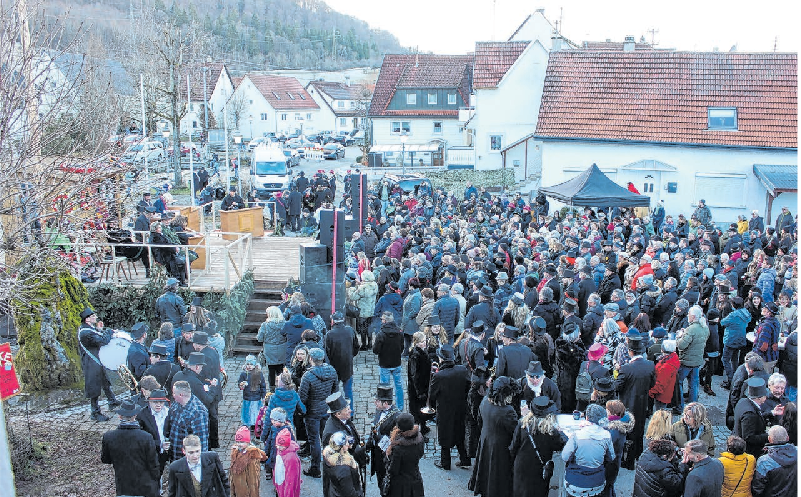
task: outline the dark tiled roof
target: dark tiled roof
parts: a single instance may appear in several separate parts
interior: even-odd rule
[[[340,82],[312,81],[308,84],[313,86],[319,91],[325,93],[335,100],[360,100],[364,97],[361,97],[363,86],[354,84],[350,85]]]
[[[624,42],[619,42],[605,41],[601,42],[591,41],[584,41],[581,45],[580,49],[587,50],[599,50],[624,51]],[[648,43],[636,42],[634,48],[636,50],[654,50],[654,47]]]
[[[224,63],[218,62],[219,63],[199,64],[184,67],[181,71],[181,78],[178,84],[178,89],[181,100],[186,101],[187,79],[188,74],[191,94],[191,101],[196,102],[204,102],[204,71],[203,67],[207,67],[205,74],[206,79],[205,96],[210,99],[221,73],[225,67]]]
[[[754,164],[753,171],[759,180],[775,198],[777,190],[788,191],[786,190],[797,191],[798,179],[798,165],[776,165]]]
[[[473,70],[473,89],[484,88],[495,88],[500,81],[530,43],[526,41],[512,41],[508,42],[476,42],[475,60]]]
[[[573,138],[760,147],[797,148],[797,55],[788,53],[741,53],[637,51],[582,51],[551,52],[545,81],[536,134],[543,137]],[[711,107],[737,107],[738,130],[734,131],[708,131],[707,110]]]
[[[444,116],[458,116],[458,110],[439,110],[435,111],[417,110],[388,110],[387,108],[397,88],[407,89],[420,88],[454,88],[461,94],[464,102],[469,102],[473,55],[387,54],[384,58],[370,106],[369,116],[412,116],[416,115],[425,116],[437,115]]]
[[[261,75],[255,74],[246,75],[275,110],[292,110],[319,109],[318,105],[306,91],[297,79],[293,77]]]

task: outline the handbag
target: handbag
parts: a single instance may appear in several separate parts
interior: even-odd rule
[[[541,464],[542,468],[542,478],[545,483],[549,484],[554,472],[554,462],[552,459],[547,461],[548,462],[543,462],[538,449],[534,440],[527,427],[526,432],[533,447],[536,455]]]
[[[359,307],[353,304],[348,303],[345,310],[346,312],[346,317],[353,318],[359,318],[360,316],[360,311]]]

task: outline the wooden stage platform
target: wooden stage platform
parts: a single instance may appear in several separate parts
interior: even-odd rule
[[[252,238],[249,254],[247,243],[232,244],[218,236],[209,236],[209,266],[205,269],[193,269],[189,283],[191,289],[198,292],[226,292],[226,265],[228,273],[228,290],[237,283],[242,275],[247,269],[252,258],[255,280],[283,286],[290,278],[299,278],[299,258],[300,246],[305,243],[314,243],[314,239],[307,237],[276,237],[266,234],[264,236]],[[140,261],[132,264],[125,261],[117,265],[116,271],[109,271],[110,275],[95,284],[119,281],[119,285],[129,285],[144,286],[147,282],[144,268]]]

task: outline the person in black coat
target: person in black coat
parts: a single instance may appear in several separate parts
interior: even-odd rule
[[[145,371],[143,376],[149,375],[154,377],[166,392],[172,392],[172,387],[173,377],[182,370],[178,365],[170,362],[166,357],[168,353],[165,345],[153,343],[150,347],[149,352],[151,365]]]
[[[639,457],[643,450],[643,439],[645,428],[645,422],[648,415],[649,390],[655,385],[655,364],[645,358],[645,343],[641,340],[628,340],[630,361],[621,367],[615,383],[615,388],[626,409],[634,415],[635,423],[634,429],[627,435],[627,439],[634,441],[634,446],[627,461],[623,461],[623,467],[634,470],[634,460]]]
[[[682,463],[692,466],[685,479],[684,495],[687,497],[720,495],[724,480],[724,467],[720,460],[709,456],[707,443],[699,439],[694,439],[687,442],[684,447]]]
[[[343,383],[343,389],[346,397],[349,399],[351,408],[353,410],[353,361],[359,350],[359,345],[357,336],[353,328],[345,324],[345,319],[341,312],[337,311],[332,316],[332,326],[330,331],[326,335],[324,339],[324,350],[329,362],[334,368],[340,381]]]
[[[617,271],[617,268],[615,264],[609,263],[607,266],[602,280],[598,288],[598,294],[600,295],[602,304],[609,303],[611,300],[612,292],[617,289],[621,289],[622,287],[621,281]]]
[[[396,426],[390,438],[390,444],[386,451],[386,461],[388,484],[388,492],[385,497],[424,497],[424,491],[423,480],[419,470],[419,461],[424,455],[425,450],[423,437],[411,414],[403,413],[398,416]]]
[[[465,423],[467,412],[467,400],[466,395],[470,387],[470,374],[465,366],[455,364],[453,349],[448,345],[443,345],[436,351],[440,360],[439,369],[431,378],[428,394],[428,405],[437,411],[437,436],[440,447],[440,460],[435,462],[435,466],[445,470],[451,470],[451,448],[456,446],[459,456],[458,467],[467,467],[471,464],[465,445]]]
[[[601,304],[601,300],[597,293],[590,295],[588,300],[587,311],[583,318],[581,336],[585,347],[590,347],[594,342],[594,338],[598,331],[604,319],[604,310]]]
[[[633,493],[633,497],[679,497],[682,493],[684,485],[684,468],[676,454],[676,444],[671,440],[663,439],[650,440],[648,448],[641,456],[636,466]]]
[[[169,442],[169,436],[171,428],[171,423],[167,403],[168,401],[167,392],[163,389],[153,391],[147,401],[147,405],[137,414],[136,418],[141,428],[152,436],[156,446],[158,454],[159,470],[159,475],[163,474],[164,467],[170,458],[169,444],[165,446],[165,442]]]
[[[509,450],[513,463],[513,490],[512,497],[544,496],[549,493],[550,481],[543,480],[543,466],[553,458],[554,452],[561,451],[568,438],[557,429],[555,415],[557,411],[554,403],[546,397],[541,396],[533,399],[531,405],[531,410],[525,414],[516,427]]]
[[[586,315],[588,306],[588,300],[591,294],[596,292],[597,288],[591,274],[592,269],[588,266],[583,267],[579,273],[581,278],[578,284],[576,299],[578,304],[578,316],[583,319]]]
[[[303,207],[303,203],[302,194],[296,189],[289,193],[288,200],[287,215],[289,230],[297,233],[300,229],[300,218]]]
[[[103,434],[101,459],[102,463],[114,465],[116,495],[136,495],[146,497],[159,497],[160,476],[156,445],[152,436],[141,428],[135,419],[140,409],[130,400],[126,400],[118,411],[121,421],[119,427]]]
[[[85,383],[85,396],[91,400],[91,418],[97,421],[108,421],[108,417],[102,414],[99,405],[99,398],[101,391],[106,394],[111,409],[120,405],[110,387],[110,382],[103,366],[98,357],[100,347],[109,343],[112,337],[112,332],[102,329],[102,323],[98,322],[97,315],[87,307],[80,315],[82,323],[78,331],[79,350]]]
[[[557,302],[554,301],[555,294],[548,285],[540,290],[539,301],[530,314],[541,317],[545,320],[547,332],[554,341],[559,335],[559,330],[562,321],[561,316],[561,311]]]
[[[200,441],[195,435],[189,435],[183,439],[183,450],[185,457],[178,459],[169,466],[168,490],[167,497],[195,497],[196,493],[192,478],[191,467],[199,464],[201,473],[201,485],[200,496],[205,497],[230,497],[230,487],[229,480],[217,453],[213,451],[202,452]]]
[[[426,426],[427,416],[420,411],[427,403],[432,370],[432,362],[428,352],[427,337],[425,333],[417,331],[412,337],[412,345],[409,351],[407,366],[407,384],[409,404],[409,411],[413,416],[416,423],[421,427],[421,431],[424,436],[431,430]]]
[[[556,407],[557,411],[561,411],[561,394],[555,382],[546,376],[541,363],[538,361],[531,361],[527,369],[525,376],[518,381],[517,395],[514,406],[515,410],[520,414],[520,403],[525,400],[529,407],[534,397],[543,396],[547,397],[553,401]]]
[[[657,301],[656,306],[653,311],[653,318],[651,321],[652,326],[662,326],[668,321],[678,299],[678,295],[676,289],[676,279],[671,277],[666,279],[663,285],[663,292]]]
[[[245,203],[241,196],[237,194],[237,190],[236,187],[231,187],[229,190],[229,194],[225,197],[221,203],[220,210],[226,211],[233,210],[241,209],[245,208]]]
[[[353,458],[359,467],[365,467],[368,462],[366,448],[360,444],[361,438],[352,420],[352,411],[348,404],[348,400],[338,391],[326,398],[326,401],[330,415],[326,421],[324,429],[322,433],[322,443],[325,448],[324,455],[330,445],[332,436],[336,433],[340,432],[353,439],[352,443],[348,444],[348,452]],[[327,466],[324,463],[322,472],[323,482],[323,496],[329,495],[329,474]]]
[[[517,341],[519,330],[513,326],[504,327],[503,346],[498,353],[496,368],[496,376],[506,376],[518,380],[525,375],[525,371],[531,361],[535,360],[536,358],[530,348],[522,344]]]
[[[471,307],[466,316],[464,325],[466,329],[473,327],[474,323],[480,321],[484,323],[485,329],[494,330],[496,325],[501,321],[501,314],[496,310],[492,304],[493,294],[492,290],[487,284],[481,288],[479,296],[479,303]]]
[[[761,412],[760,406],[767,400],[768,391],[762,378],[751,378],[746,381],[747,389],[746,396],[738,401],[734,411],[734,428],[732,433],[742,438],[746,443],[746,452],[758,458],[762,455],[763,449],[768,442],[768,435],[766,431],[766,423]]]
[[[156,210],[152,205],[147,205],[142,208],[140,215],[136,218],[134,226],[135,236],[135,240],[139,243],[143,243],[145,234],[150,232],[150,225],[152,217]],[[150,262],[149,253],[146,248],[141,248],[136,256],[129,259],[132,261],[140,260],[145,268],[145,277],[150,279]]]

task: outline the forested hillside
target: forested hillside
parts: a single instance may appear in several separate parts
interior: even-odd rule
[[[131,40],[135,40],[138,32],[146,32],[142,25],[155,14],[160,18],[166,17],[178,27],[201,38],[208,56],[215,60],[226,60],[233,69],[243,71],[284,68],[322,69],[326,70],[379,65],[384,54],[404,52],[394,35],[384,31],[371,29],[364,21],[332,11],[322,0],[210,0],[203,2],[186,0],[42,0],[42,6],[50,25],[61,24],[65,29],[65,39],[73,39],[79,30],[100,42],[109,56],[119,58],[130,56]]]

